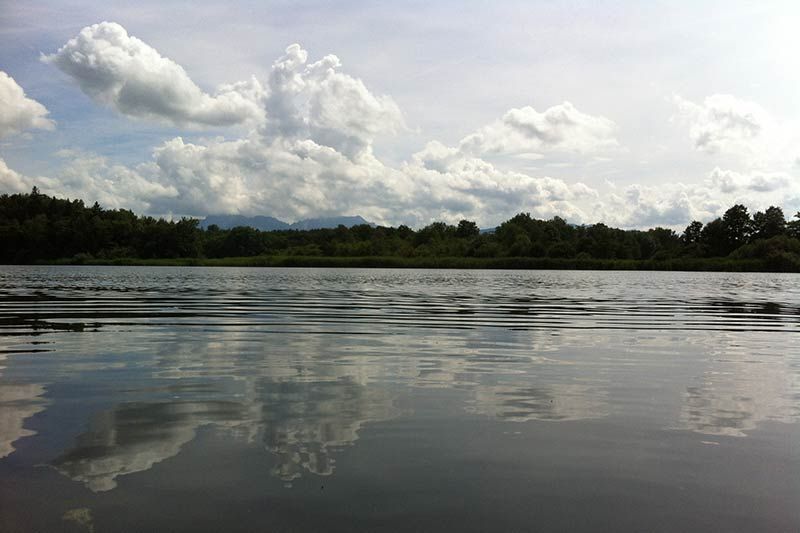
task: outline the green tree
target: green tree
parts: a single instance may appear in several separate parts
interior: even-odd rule
[[[704,225],[701,234],[700,241],[709,256],[721,256],[729,254],[729,248],[725,228],[722,220],[718,218]]]
[[[470,238],[479,235],[480,231],[476,223],[472,221],[465,220],[461,220],[458,224],[456,230],[456,236],[460,238]]]
[[[726,241],[728,253],[747,243],[752,232],[752,221],[746,207],[740,204],[736,204],[725,212],[722,218],[723,230]]]
[[[692,221],[686,228],[683,233],[681,238],[684,244],[695,244],[700,242],[701,237],[703,228],[703,224],[698,221]]]
[[[798,239],[800,239],[800,210],[795,215],[794,220],[787,223],[787,234],[791,237]]]
[[[755,239],[766,239],[786,233],[786,222],[783,211],[780,207],[771,206],[763,212],[756,212],[753,216],[753,233],[752,237]]]

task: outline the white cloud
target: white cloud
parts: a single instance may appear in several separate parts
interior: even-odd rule
[[[135,168],[135,177],[153,185],[148,187],[143,184],[136,190],[125,187],[121,169],[116,170],[120,178],[112,187],[132,197],[131,203],[146,206],[142,211],[159,214],[202,215],[213,213],[269,214],[291,220],[316,215],[357,213],[377,221],[384,221],[396,206],[386,204],[403,197],[404,180],[397,172],[383,165],[371,155],[364,155],[356,162],[329,147],[319,145],[310,140],[276,139],[268,142],[254,134],[249,138],[227,141],[219,138],[195,144],[176,137],[153,150],[153,162]],[[94,164],[93,169],[103,170]]]
[[[24,176],[9,168],[3,159],[0,159],[0,194],[5,193],[17,193],[28,192],[30,188],[28,179]]]
[[[355,160],[333,149],[310,140],[277,139],[266,141],[258,136],[233,141],[211,140],[204,143],[189,143],[180,138],[171,139],[154,150],[153,161],[131,168],[113,164],[97,155],[65,152],[62,156],[70,158],[59,173],[59,179],[38,178],[37,182],[42,192],[85,199],[89,203],[96,201],[109,208],[123,207],[147,213],[203,216],[210,213],[268,214],[289,220],[324,215],[359,214],[372,221],[388,224],[407,224],[418,227],[436,219],[454,223],[464,217],[488,224],[499,222],[522,210],[547,218],[557,215],[581,222],[590,220],[578,203],[597,198],[597,192],[583,184],[570,185],[561,180],[549,177],[536,178],[520,173],[502,171],[479,158],[461,158],[442,171],[430,170],[414,159],[396,169],[387,166],[368,152]],[[29,189],[29,181],[20,190]]]
[[[589,153],[617,146],[613,121],[581,113],[567,102],[540,113],[529,107],[509,110],[501,119],[477,131],[452,149],[434,141],[398,169],[386,166],[371,153],[375,136],[405,129],[402,113],[391,97],[372,94],[362,81],[342,72],[340,60],[332,54],[312,63],[303,47],[293,44],[274,62],[264,91],[256,80],[249,86],[228,87],[213,97],[201,92],[182,68],[111,22],[86,27],[55,54],[45,58],[76,79],[84,91],[96,100],[132,116],[166,119],[177,124],[219,124],[261,115],[265,118],[249,136],[236,140],[219,139],[192,143],[176,138],[154,149],[152,162],[129,169],[89,154],[78,154],[66,167],[52,188],[112,207],[125,206],[159,214],[264,213],[290,219],[323,214],[356,213],[378,222],[423,225],[436,218],[454,222],[463,217],[495,222],[524,210],[542,216],[559,215],[582,221],[586,216],[575,202],[598,194],[584,184],[569,185],[557,179],[501,170],[479,157],[485,153]],[[232,113],[231,102],[244,105]]]
[[[483,159],[463,156],[435,141],[398,168],[388,167],[368,152],[355,160],[309,139],[299,140],[280,138],[267,141],[257,135],[230,141],[220,139],[191,144],[178,137],[154,149],[153,161],[133,168],[110,164],[106,159],[89,154],[62,154],[70,159],[56,180],[37,178],[42,191],[83,198],[90,202],[97,200],[109,207],[125,207],[148,213],[204,216],[209,213],[268,214],[289,220],[318,215],[359,214],[377,223],[422,226],[435,219],[453,223],[465,217],[488,227],[525,210],[540,218],[559,216],[576,223],[604,222],[613,226],[634,228],[660,225],[680,229],[693,219],[706,221],[720,215],[734,203],[742,202],[754,209],[786,204],[782,199],[800,195],[800,190],[784,175],[742,174],[716,168],[702,184],[631,185],[605,196],[582,183],[570,184],[554,177],[539,177],[499,169]],[[29,189],[32,181],[24,181],[21,190]]]
[[[667,227],[679,227],[696,218],[704,219],[709,218],[710,213],[704,211],[704,207],[697,202],[697,198],[691,198],[692,191],[688,190],[682,185],[672,186],[646,187],[638,185],[631,185],[624,189],[621,196],[611,194],[602,209],[604,213],[604,220],[608,225],[632,228],[646,228],[658,226]]]
[[[597,197],[597,192],[581,183],[571,185],[550,177],[536,178],[520,173],[502,171],[480,158],[456,158],[447,166],[434,171],[421,163],[424,156],[419,154],[397,169],[386,166],[370,153],[363,154],[356,160],[311,140],[276,139],[267,142],[257,137],[235,141],[214,141],[204,145],[187,143],[177,137],[155,150],[158,181],[176,188],[179,194],[174,198],[163,197],[165,204],[153,203],[159,213],[168,209],[180,213],[200,215],[219,212],[266,213],[291,220],[319,214],[357,213],[379,223],[423,225],[435,219],[455,222],[464,217],[494,223],[521,211],[529,211],[544,218],[558,215],[583,222],[588,218],[575,202]]]
[[[220,86],[214,95],[206,94],[192,81],[183,68],[142,41],[128,34],[125,28],[116,23],[104,22],[83,28],[75,38],[71,39],[54,54],[43,56],[44,61],[53,64],[76,81],[83,92],[97,102],[110,107],[127,116],[160,120],[180,126],[227,126],[263,120],[263,109],[259,102],[265,94],[257,79]]]
[[[742,150],[755,150],[765,135],[765,131],[773,126],[772,121],[764,109],[756,103],[745,101],[728,94],[715,94],[705,98],[702,104],[697,104],[676,95],[672,98],[678,109],[677,118],[689,126],[689,134],[695,148],[700,151],[712,154],[723,152],[735,153]]]
[[[678,111],[671,120],[688,127],[689,136],[696,150],[715,157],[715,161],[735,165],[743,172],[758,171],[763,174],[771,174],[791,172],[796,169],[797,154],[800,150],[800,135],[798,125],[787,116],[777,118],[769,113],[759,104],[723,94],[715,94],[705,98],[701,105],[677,96],[672,97]]]
[[[329,146],[353,158],[368,150],[375,136],[382,132],[394,132],[405,127],[402,114],[390,96],[372,94],[360,80],[340,72],[341,62],[335,55],[329,55],[316,62],[308,63],[308,52],[296,44],[289,46],[284,55],[274,62],[266,88],[254,77],[249,81],[220,86],[214,95],[206,94],[192,81],[183,68],[142,41],[132,36],[118,23],[102,22],[85,28],[54,54],[43,56],[43,60],[56,66],[76,81],[84,92],[94,100],[128,116],[166,121],[179,126],[226,126],[245,123],[261,127],[262,133],[272,138],[310,139],[321,145]]]
[[[373,144],[380,134],[405,130],[402,111],[390,97],[373,94],[362,81],[343,72],[340,60],[332,54],[312,63],[301,45],[291,45],[273,64],[263,89],[258,81],[223,87],[214,97],[202,92],[180,67],[114,24],[105,23],[89,27],[47,59],[75,78],[90,96],[131,116],[156,118],[186,125],[217,125],[249,122],[253,129],[243,138],[188,141],[179,136],[156,147],[149,162],[127,168],[92,154],[72,153],[57,179],[36,178],[42,191],[78,197],[110,207],[126,207],[144,213],[201,216],[211,213],[266,214],[289,220],[314,216],[358,214],[378,223],[422,226],[436,219],[453,223],[464,217],[489,227],[523,210],[543,219],[557,215],[577,223],[603,222],[621,227],[683,226],[693,219],[710,220],[738,200],[759,209],[800,195],[789,173],[753,169],[713,170],[701,184],[621,185],[605,196],[585,184],[501,168],[491,157],[511,156],[529,160],[544,159],[545,168],[574,173],[624,151],[616,137],[617,125],[607,117],[585,114],[567,101],[540,112],[529,106],[513,109],[450,146],[434,140],[397,167],[388,166],[373,154]],[[752,146],[773,129],[772,122],[757,105],[716,94],[698,105],[676,97],[681,119],[687,122],[698,150],[711,152]],[[13,190],[29,189],[30,181],[6,168],[3,178]]]
[[[162,183],[154,169],[155,165],[151,163],[141,164],[134,168],[110,163],[106,158],[93,154],[70,150],[61,150],[56,155],[68,161],[59,169],[57,178],[44,176],[32,177],[21,174],[8,167],[4,160],[0,159],[0,193],[28,193],[34,185],[43,193],[54,196],[81,199],[90,204],[96,201],[107,208],[118,208],[131,209],[139,213],[148,213],[155,204],[177,196],[177,189],[171,185]]]
[[[22,89],[11,76],[0,70],[0,138],[20,133],[29,129],[38,129],[53,130],[54,122],[47,118],[48,110],[40,103],[27,97]]]
[[[723,170],[717,167],[710,173],[710,180],[714,186],[724,193],[731,193],[747,191],[758,192],[764,193],[777,191],[785,188],[791,184],[792,180],[789,175],[782,173],[768,173],[756,172],[744,174],[729,170]]]
[[[674,183],[651,186],[631,185],[604,197],[597,205],[593,215],[611,225],[632,228],[646,228],[658,225],[680,229],[693,220],[707,221],[720,216],[734,204],[744,204],[752,211],[763,210],[772,205],[784,207],[787,212],[792,212],[800,206],[800,183],[787,174],[779,173],[764,173],[756,171],[743,173],[715,167],[701,183]]]
[[[541,219],[559,216],[575,223],[603,222],[611,226],[633,228],[665,226],[680,230],[691,220],[709,221],[735,203],[743,203],[753,210],[781,204],[790,213],[800,207],[786,198],[800,198],[800,187],[785,175],[745,174],[715,168],[701,184],[629,185],[604,195],[582,183],[569,184],[563,180],[501,170],[483,159],[455,156],[440,143],[433,143],[398,168],[388,167],[369,153],[356,160],[311,140],[276,139],[268,142],[257,136],[232,141],[216,140],[193,144],[176,137],[154,149],[153,161],[130,168],[109,163],[106,159],[90,154],[62,154],[70,159],[56,179],[40,178],[31,180],[0,166],[0,183],[9,190],[26,191],[35,183],[43,192],[98,201],[106,207],[123,207],[146,213],[203,216],[210,213],[268,214],[287,220],[326,215],[357,214],[381,224],[423,226],[436,219],[454,223],[465,217],[485,226],[494,225],[524,210]],[[433,158],[437,165],[426,164],[426,158]],[[446,157],[434,156],[440,150]]]
[[[89,203],[98,202],[106,208],[123,208],[146,212],[157,200],[177,197],[178,191],[174,185],[162,182],[155,173],[153,164],[142,164],[132,168],[108,162],[106,158],[92,154],[81,154],[76,157],[71,158],[61,171],[59,179],[43,181],[42,192],[58,190],[70,197],[83,199]]]
[[[514,108],[505,113],[502,118],[480,129],[476,132],[462,139],[458,147],[463,153],[472,155],[501,154],[537,154],[554,152],[584,154],[598,153],[619,147],[616,137],[616,123],[604,117],[589,115],[579,111],[568,101],[539,112],[532,107]]]
[[[430,208],[428,213],[420,212],[419,219],[430,219],[432,214],[439,213],[435,218],[452,221],[462,218],[467,218],[498,222],[521,211],[528,211],[536,216],[547,218],[557,215],[579,222],[587,221],[587,215],[577,202],[597,197],[597,192],[582,183],[570,185],[562,180],[549,177],[533,177],[523,173],[501,170],[481,158],[466,156],[459,150],[433,140],[421,151],[413,155],[410,161],[402,166],[401,171],[410,178],[420,192],[415,200],[418,204]]]
[[[308,52],[296,43],[286,48],[286,53],[273,64],[268,84],[270,92],[266,102],[268,120],[265,131],[268,135],[292,138],[308,138],[321,145],[329,146],[350,157],[358,156],[368,149],[377,133],[384,132],[394,132],[404,127],[402,113],[391,97],[374,95],[366,87],[362,81],[340,72],[341,62],[335,55],[328,55],[316,62],[308,64]]]

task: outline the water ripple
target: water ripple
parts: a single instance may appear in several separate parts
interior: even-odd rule
[[[119,268],[100,285],[91,268],[60,270],[44,267],[26,270],[24,277],[11,268],[0,275],[0,336],[51,330],[81,331],[101,327],[168,326],[299,327],[342,325],[350,333],[381,327],[467,329],[483,328],[530,329],[598,329],[797,332],[800,324],[800,295],[796,288],[797,276],[768,274],[716,274],[662,273],[656,284],[652,273],[625,273],[626,284],[608,284],[609,273],[595,276],[597,284],[590,284],[593,272],[572,277],[545,272],[451,271],[402,271],[382,270],[334,277],[326,287],[319,287],[320,271],[277,269],[228,269],[231,275],[220,278],[219,270],[195,269],[188,273],[183,268],[180,285],[170,270]],[[763,294],[781,297],[781,301],[763,301]]]

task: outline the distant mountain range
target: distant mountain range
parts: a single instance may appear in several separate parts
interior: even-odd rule
[[[258,230],[265,231],[288,230],[308,230],[338,227],[340,224],[349,227],[365,224],[374,225],[360,216],[346,216],[314,218],[301,220],[291,224],[269,216],[254,216],[250,217],[241,215],[210,215],[200,221],[200,228],[206,229],[213,224],[222,229],[228,229],[240,226],[251,227]]]

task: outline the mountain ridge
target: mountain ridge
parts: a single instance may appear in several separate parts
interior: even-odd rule
[[[375,226],[359,215],[345,216],[320,217],[303,219],[293,223],[288,223],[274,217],[262,215],[253,216],[216,214],[207,216],[200,221],[200,227],[207,230],[211,225],[215,225],[221,229],[229,229],[240,226],[250,227],[262,231],[299,230],[307,230],[333,228],[343,225],[349,227],[365,224]]]

